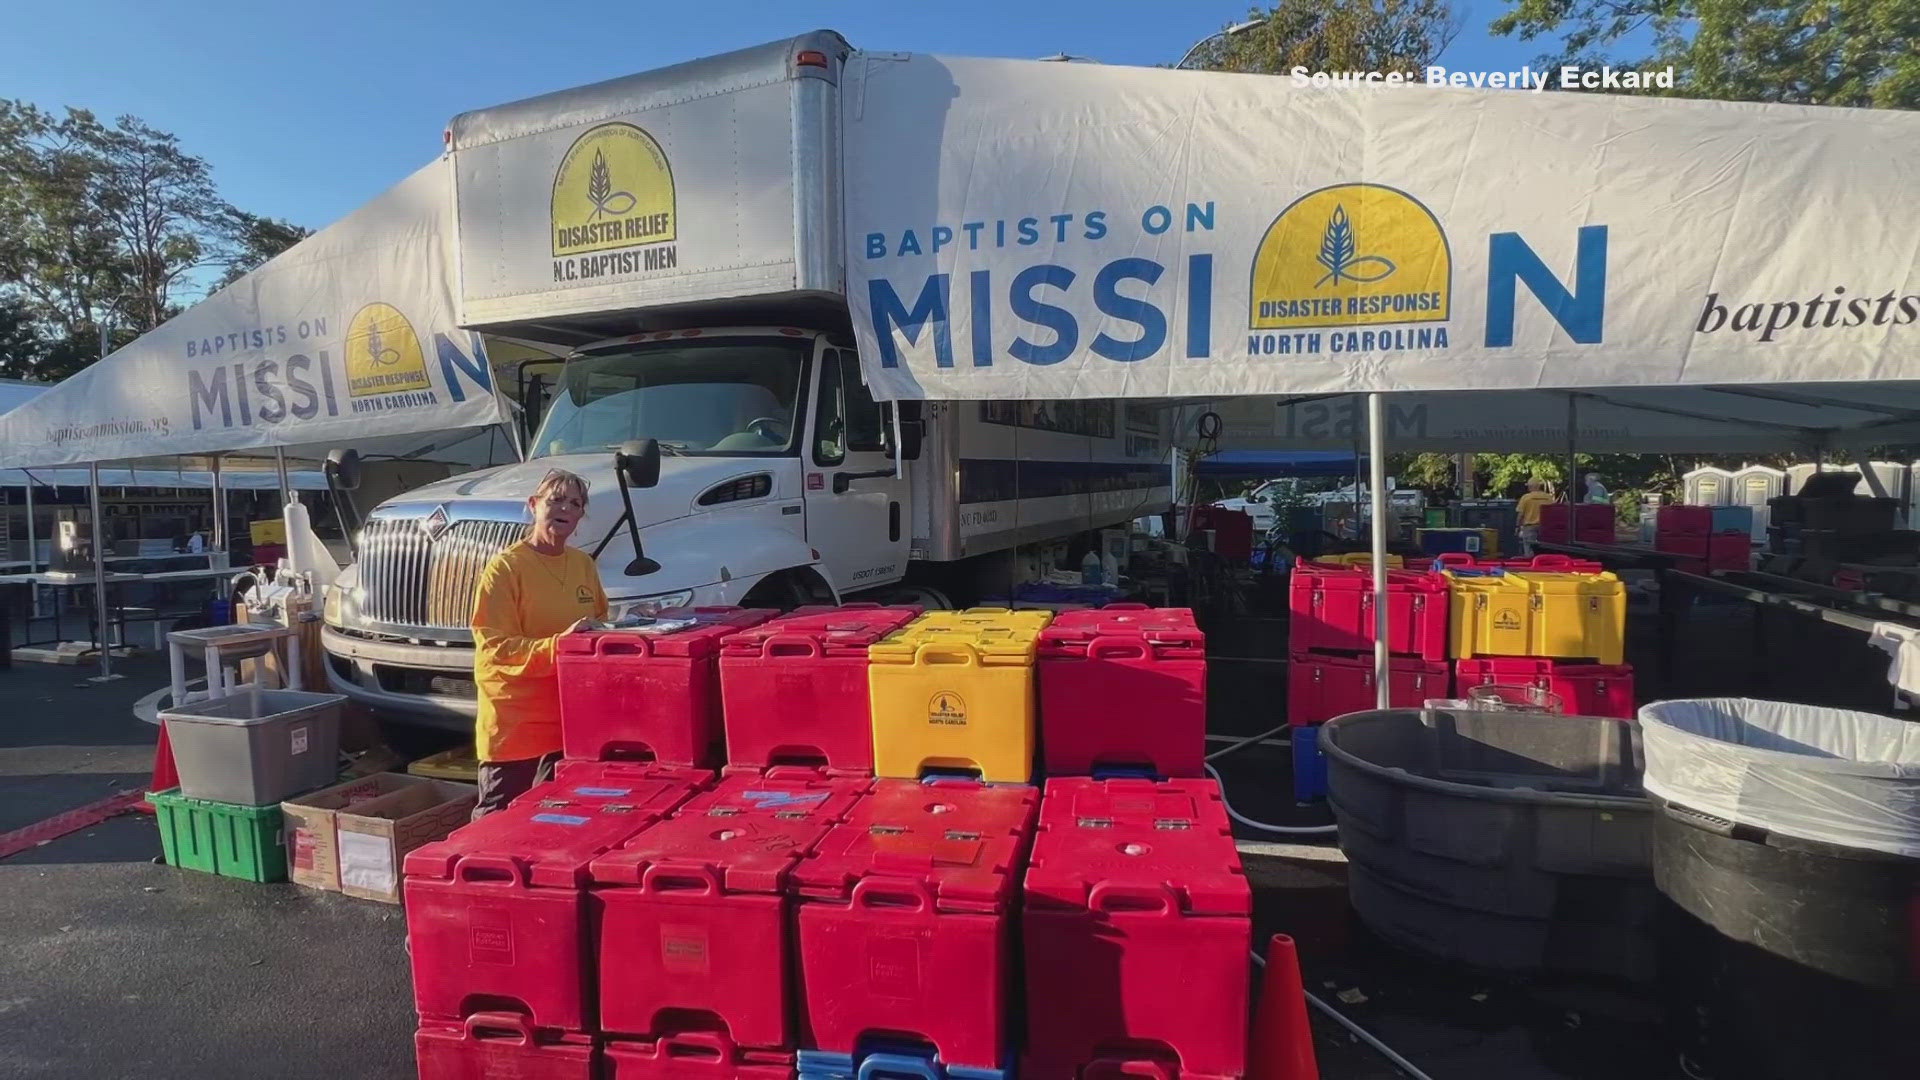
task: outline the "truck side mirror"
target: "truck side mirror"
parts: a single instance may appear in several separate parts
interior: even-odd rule
[[[641,489],[650,489],[658,484],[661,465],[661,453],[657,439],[627,440],[615,451],[615,468],[625,486]]]
[[[358,452],[351,448],[333,450],[328,453],[325,463],[325,473],[328,479],[341,490],[348,491],[358,490],[362,478],[361,461]]]
[[[925,434],[925,423],[923,418],[922,403],[917,401],[909,402],[895,402],[898,432],[897,436],[900,441],[901,457],[904,461],[918,460],[921,455]]]

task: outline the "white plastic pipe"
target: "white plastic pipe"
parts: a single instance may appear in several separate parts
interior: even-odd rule
[[[1208,775],[1221,785],[1223,807],[1231,819],[1247,827],[1270,833],[1285,835],[1332,835],[1337,833],[1337,825],[1313,826],[1280,826],[1251,819],[1236,811],[1226,797],[1224,782],[1212,764],[1206,764],[1204,768]]]

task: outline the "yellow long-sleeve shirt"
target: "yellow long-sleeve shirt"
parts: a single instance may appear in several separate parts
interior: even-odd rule
[[[475,679],[478,695],[476,754],[481,761],[513,761],[540,757],[561,748],[560,711],[554,656],[557,637],[580,618],[605,619],[609,605],[592,558],[580,549],[568,548],[558,555],[543,555],[523,541],[511,545],[494,558],[482,573],[476,591],[471,627],[475,641]]]
[[[1517,523],[1522,526],[1534,526],[1540,523],[1541,507],[1552,503],[1555,499],[1543,492],[1529,491],[1520,496],[1517,502]]]

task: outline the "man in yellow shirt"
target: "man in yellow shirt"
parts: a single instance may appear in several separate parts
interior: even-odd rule
[[[1527,481],[1527,491],[1516,501],[1518,531],[1525,555],[1534,555],[1540,532],[1541,507],[1554,501],[1544,490],[1544,483],[1538,478]]]
[[[475,645],[475,679],[478,695],[476,730],[479,795],[474,818],[500,809],[550,775],[561,748],[560,709],[554,658],[558,638],[608,614],[608,603],[593,560],[586,552],[566,546],[587,508],[588,484],[576,474],[555,469],[546,475],[528,502],[535,521],[526,537],[495,556],[479,578],[471,623]]]

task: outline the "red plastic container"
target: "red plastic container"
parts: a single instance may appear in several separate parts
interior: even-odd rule
[[[694,618],[699,624],[676,632],[652,636],[631,631],[584,632],[560,638],[555,659],[559,683],[564,756],[589,760],[637,760],[684,766],[708,766],[718,757],[722,723],[717,657],[722,640],[777,616],[773,610],[714,607],[667,610],[660,619]]]
[[[1288,722],[1293,726],[1316,724],[1350,712],[1376,709],[1372,655],[1348,656],[1294,653],[1288,667]],[[1418,707],[1429,699],[1450,697],[1451,681],[1448,663],[1412,658],[1392,658],[1389,663],[1389,688],[1392,707]]]
[[[1178,1061],[1179,1075],[1239,1076],[1244,1072],[1248,1009],[1251,894],[1231,835],[1218,784],[1210,780],[1149,781],[1068,778],[1048,780],[1024,891],[1023,939],[1028,1037],[1022,1080],[1070,1080],[1095,1061],[1119,1071],[1123,1062]]]
[[[1655,550],[1704,560],[1708,558],[1712,539],[1706,535],[1678,534],[1663,534],[1657,533],[1655,539]]]
[[[1009,1042],[1014,971],[1012,913],[1022,863],[1034,824],[1040,794],[1034,787],[957,781],[880,780],[843,825],[836,826],[795,873],[801,964],[801,1036],[805,1048],[852,1055],[862,1034],[883,1033],[931,1042],[946,1064],[998,1070]]]
[[[593,1080],[595,1076],[595,1038],[579,1033],[537,1034],[523,1016],[513,1013],[477,1013],[460,1023],[427,1021],[415,1035],[419,1080],[496,1080],[505,1076],[523,1080]]]
[[[1611,504],[1591,503],[1574,504],[1573,529],[1575,543],[1610,545],[1618,542],[1616,534],[1616,509]]]
[[[1655,526],[1656,537],[1663,535],[1704,537],[1712,533],[1713,508],[1706,506],[1676,505],[1664,505],[1658,509]]]
[[[627,788],[626,794],[580,797],[556,781],[537,787],[509,807],[463,827],[445,840],[424,845],[405,855],[404,895],[417,1010],[424,1019],[460,1021],[477,1012],[521,1012],[535,1029],[590,1030],[593,1016],[584,890],[589,862],[657,822],[696,790],[684,779],[659,777],[613,783],[605,789]]]
[[[634,782],[648,780],[667,780],[683,782],[696,791],[710,787],[716,778],[715,772],[709,769],[630,762],[605,762],[563,759],[556,763],[552,782],[562,786],[567,797],[585,799],[623,798]]]
[[[809,770],[785,768],[761,776],[735,775],[686,803],[673,816],[592,862],[594,939],[599,971],[599,1031],[615,1035],[654,1038],[699,1030],[721,1030],[739,1046],[766,1049],[790,1048],[791,923],[785,891],[789,873],[823,835],[849,812],[872,781],[826,778]]]
[[[1371,566],[1332,566],[1302,561],[1294,568],[1290,584],[1290,645],[1293,650],[1371,651],[1375,636],[1373,578]],[[1390,653],[1443,661],[1447,655],[1449,589],[1444,578],[1429,573],[1388,569],[1389,622],[1388,639]]]
[[[607,1080],[782,1080],[791,1080],[795,1072],[791,1053],[739,1049],[723,1035],[712,1032],[692,1032],[651,1041],[608,1041],[604,1050]]]
[[[1471,687],[1484,685],[1529,686],[1547,690],[1558,696],[1567,714],[1631,719],[1636,716],[1633,668],[1629,665],[1606,665],[1561,662],[1543,658],[1488,658],[1456,661],[1456,692],[1464,697]]]
[[[1238,560],[1251,559],[1254,542],[1253,517],[1247,513],[1209,505],[1193,506],[1192,527],[1194,531],[1213,530],[1213,553],[1222,558]]]
[[[1752,569],[1752,543],[1750,534],[1743,532],[1726,532],[1710,535],[1707,539],[1707,562],[1710,570],[1724,570],[1743,571]]]
[[[1044,771],[1052,775],[1085,775],[1098,765],[1145,765],[1168,777],[1203,776],[1207,689],[1205,639],[1189,609],[1150,609],[1142,605],[1114,605],[1106,608],[1062,613],[1040,634],[1036,670]]]
[[[811,764],[844,774],[872,775],[873,759],[867,648],[920,615],[922,607],[857,604],[842,607],[811,606],[731,636],[724,641],[719,662],[728,758],[731,765],[761,768],[777,764]]]

